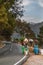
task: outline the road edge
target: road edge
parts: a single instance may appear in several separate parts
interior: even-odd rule
[[[27,55],[24,56],[24,57],[19,60],[19,61],[12,65],[21,65],[27,60],[29,56]]]

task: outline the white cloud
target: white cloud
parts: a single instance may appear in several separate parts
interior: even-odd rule
[[[43,6],[43,0],[39,0],[39,4],[42,8]]]
[[[29,16],[24,16],[24,18],[23,16],[21,20],[24,20],[28,23],[38,23],[42,21],[43,21],[43,19],[40,19]]]
[[[31,2],[28,0],[23,0],[23,5],[26,6],[30,4]]]
[[[43,0],[23,0],[23,5],[26,6],[30,5],[30,4],[35,2],[39,4],[42,8],[43,6]]]
[[[38,10],[37,10],[37,6],[39,6],[40,8],[43,8],[43,0],[23,0],[23,4],[24,6],[29,6],[31,4],[32,5],[36,4],[35,7],[36,7],[36,11],[35,12],[36,12],[36,15],[41,15],[36,17],[36,16],[33,16],[32,18],[31,14],[28,16],[29,12],[31,12],[33,10],[34,11],[34,9],[33,9],[34,7],[32,6],[32,8],[29,9],[28,7],[25,8],[25,12],[26,12],[22,18],[22,20],[25,20],[26,22],[30,22],[31,23],[32,22],[32,23],[37,23],[43,21],[43,16],[42,15],[43,13],[42,12],[43,10],[39,11],[39,13],[37,14]],[[34,12],[33,14],[35,14]],[[28,10],[30,10],[28,11]],[[26,14],[26,13],[28,13]],[[38,5],[37,5],[38,4]],[[40,9],[39,9],[40,10]],[[40,14],[41,13],[41,14]]]

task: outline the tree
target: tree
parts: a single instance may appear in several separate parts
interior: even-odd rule
[[[23,15],[23,9],[24,7],[20,4],[22,4],[22,0],[15,0],[12,6],[9,10],[9,12],[13,12],[11,13],[13,14],[15,18],[20,16],[21,18]]]
[[[39,44],[42,45],[43,45],[43,25],[40,29],[40,32],[38,36]]]
[[[40,35],[41,33],[43,37],[43,25],[40,29]]]
[[[6,14],[6,9],[3,4],[2,6],[1,4],[0,9],[0,34],[1,34],[3,29],[5,28],[8,23],[7,12]]]
[[[35,36],[32,30],[30,29],[29,24],[24,21],[21,21],[19,18],[16,22],[16,26],[15,27],[16,32],[20,33],[22,35],[27,37],[28,38],[35,38]]]
[[[0,35],[4,36],[5,39],[9,39],[14,30],[14,27],[15,27],[15,22],[16,22],[16,19],[18,15],[21,16],[23,12],[21,14],[19,14],[21,10],[22,11],[20,6],[19,7],[17,7],[19,4],[17,5],[16,2],[18,2],[19,0],[0,0]],[[16,13],[13,13],[16,12]],[[11,10],[13,10],[11,11]],[[14,5],[13,4],[14,4]],[[14,7],[13,7],[14,6]],[[16,7],[15,7],[16,6]]]
[[[7,14],[6,9],[3,4],[2,6],[1,4],[0,11],[0,35],[5,36],[3,37],[8,37],[9,35],[9,38],[13,30],[13,28],[8,22],[8,18]]]

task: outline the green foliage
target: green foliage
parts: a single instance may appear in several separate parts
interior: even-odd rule
[[[13,28],[14,29],[16,21],[14,17],[11,13],[8,13],[9,17],[8,15],[8,24],[12,26]]]
[[[15,0],[0,0],[0,35],[4,36],[5,39],[10,39],[11,34],[12,34],[16,25],[16,18],[18,14],[17,14],[17,11],[18,11],[18,13],[20,12],[18,11],[18,7],[17,10],[15,10],[16,7],[14,7],[14,10],[13,11],[12,12],[9,12],[9,10],[10,8],[13,8],[12,6],[14,4],[16,6],[18,5],[16,3],[17,1],[15,2]],[[13,11],[15,11],[16,12],[16,14],[15,13],[13,13]],[[20,8],[22,8],[20,7]],[[18,4],[19,5],[19,4]],[[20,15],[20,14],[19,14]],[[16,17],[15,16],[16,16]]]
[[[7,10],[11,7],[12,7],[12,6],[14,2],[14,0],[7,0],[2,2],[4,3],[4,4]]]
[[[29,24],[23,21],[21,21],[20,19],[16,21],[16,25],[15,30],[22,35],[28,38],[35,38],[35,35],[31,29],[30,30]]]
[[[12,20],[13,20],[13,23],[10,24],[8,21],[9,21],[10,18],[11,16],[10,17],[8,17],[9,16],[5,6],[4,4],[0,4],[0,35],[3,36],[5,39],[10,39],[10,37],[13,31],[14,24],[13,23],[14,23],[14,19],[11,20],[12,23]],[[12,18],[14,18],[12,17]]]
[[[22,41],[26,38],[22,36],[20,39],[20,42],[24,42]]]
[[[23,6],[19,5],[22,3],[22,0],[15,0],[12,6],[11,7],[12,10],[10,11],[14,16],[15,18],[20,16],[21,18],[23,15]]]
[[[40,34],[38,35],[39,45],[43,45],[43,25],[40,29]]]
[[[40,34],[42,34],[43,36],[43,25],[40,29]]]
[[[0,9],[0,22],[7,23],[8,20],[7,15],[6,9],[3,4],[2,6],[1,4]]]
[[[0,9],[0,35],[4,29],[4,27],[5,29],[8,24],[8,21],[6,9],[3,4],[2,6],[1,4]]]
[[[2,2],[2,0],[0,0],[0,5]]]

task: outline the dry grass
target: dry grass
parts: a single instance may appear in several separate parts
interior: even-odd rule
[[[3,48],[5,45],[6,44],[0,43],[0,48]]]

